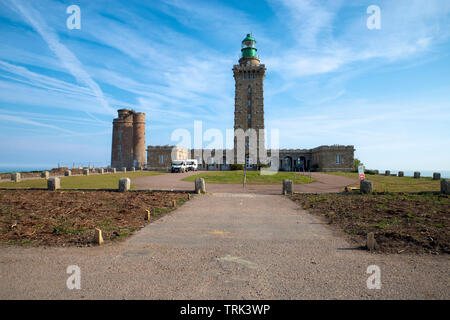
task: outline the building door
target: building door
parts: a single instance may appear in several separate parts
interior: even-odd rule
[[[283,171],[292,171],[292,162],[293,162],[291,157],[288,156],[283,159]]]

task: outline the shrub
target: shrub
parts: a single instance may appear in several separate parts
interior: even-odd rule
[[[230,170],[243,170],[243,164],[231,164],[230,168],[232,169]]]

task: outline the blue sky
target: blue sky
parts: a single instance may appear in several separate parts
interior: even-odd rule
[[[234,81],[231,68],[238,61],[241,40],[251,31],[257,41],[258,53],[267,70],[264,88],[266,129],[279,128],[281,148],[311,148],[321,145],[342,144],[356,146],[356,155],[369,169],[450,170],[450,0],[344,1],[271,0],[265,1],[164,0],[158,1],[32,1],[4,0],[0,5],[0,166],[47,166],[85,164],[108,165],[110,160],[112,121],[118,108],[127,107],[147,113],[146,145],[173,144],[171,133],[178,128],[193,129],[194,120],[203,120],[203,128],[231,129],[234,116]],[[81,30],[68,30],[66,8],[74,3],[81,8]],[[381,10],[381,30],[368,30],[366,8],[377,4]]]

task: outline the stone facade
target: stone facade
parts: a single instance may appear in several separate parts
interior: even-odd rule
[[[171,146],[168,145],[164,146],[148,146],[147,151],[147,168],[150,170],[170,170],[172,160],[184,160],[188,159],[189,154],[189,150],[185,148],[177,146]]]
[[[312,149],[282,149],[278,151],[279,163],[279,171],[343,171],[347,172],[353,170],[354,146],[323,146]],[[195,149],[187,150],[189,149],[173,146],[150,146],[147,148],[149,169],[162,169],[166,170],[170,169],[171,161],[176,160],[197,159],[199,170],[230,170],[230,166],[234,160],[234,151],[230,149],[226,150],[202,149],[204,150]],[[271,150],[268,150],[268,157],[272,155]],[[255,165],[248,169],[256,169]]]
[[[247,165],[255,165],[259,162],[265,162],[265,159],[259,159],[260,151],[264,152],[265,145],[264,134],[264,108],[263,85],[266,69],[264,64],[260,64],[260,60],[256,57],[242,57],[239,61],[239,65],[234,65],[233,71],[235,82],[235,107],[234,130],[241,130],[245,134],[243,142],[238,140],[239,135],[235,135],[234,141],[235,159],[235,163],[243,164],[244,160]],[[245,158],[242,159],[237,152],[239,143],[244,149]],[[256,144],[256,152],[250,153],[249,151],[252,143]],[[254,140],[251,139],[253,134]]]
[[[315,170],[326,171],[353,171],[354,152],[355,150],[353,145],[346,146],[336,145],[331,146],[322,146],[312,149],[311,150],[311,162],[312,164],[311,169]]]
[[[141,113],[126,109],[120,109],[118,112],[118,118],[113,120],[113,132],[111,158],[111,167],[118,168],[145,167],[146,162],[145,151],[145,113]]]

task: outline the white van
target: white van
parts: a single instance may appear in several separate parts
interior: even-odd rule
[[[198,163],[196,159],[188,159],[187,161],[186,159],[187,170],[190,171],[197,171],[198,167]]]
[[[171,166],[171,171],[172,173],[177,172],[184,172],[188,170],[188,168],[186,164],[186,160],[173,160]]]

